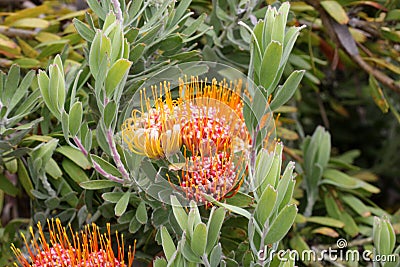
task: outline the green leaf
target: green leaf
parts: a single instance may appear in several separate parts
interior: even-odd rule
[[[250,220],[250,219],[252,215],[247,210],[231,205],[223,203],[220,202],[216,200],[211,196],[207,195],[203,195],[208,201],[218,206],[223,207],[232,212],[242,216]]]
[[[18,159],[18,172],[17,170],[18,180],[20,184],[21,184],[25,191],[30,197],[32,199],[34,199],[34,197],[31,191],[33,190],[33,185],[28,173],[26,169],[24,164],[21,159]]]
[[[23,18],[11,23],[11,25],[10,26],[18,28],[46,28],[50,26],[50,22],[46,20],[37,18]]]
[[[371,215],[371,212],[367,206],[358,198],[352,195],[343,195],[342,197],[341,195],[341,199],[358,214],[363,217],[367,217]]]
[[[108,180],[90,180],[92,181],[88,181],[80,183],[80,186],[85,189],[92,190],[99,190],[114,187],[119,186],[120,184],[116,182]]]
[[[49,66],[49,73],[50,83],[49,85],[50,101],[52,101],[54,107],[56,107],[58,114],[62,110],[63,110],[65,102],[66,94],[64,76],[63,70],[59,68],[59,67],[55,62],[54,64]],[[56,62],[57,58],[58,57],[53,61]]]
[[[396,234],[393,227],[388,218],[384,216],[383,219],[383,227],[386,227],[388,235],[385,241],[387,244],[387,249],[388,253],[387,255],[392,253],[396,244]],[[382,238],[382,235],[381,236]]]
[[[111,43],[110,39],[103,34],[100,30],[97,30],[97,31],[94,38],[90,48],[89,57],[89,64],[90,70],[95,79],[97,79],[99,75],[100,66],[101,66],[103,59],[103,57],[109,56],[110,54],[111,47]]]
[[[46,172],[52,177],[55,179],[57,179],[61,177],[63,173],[62,172],[55,160],[52,158],[50,158],[49,161],[47,161],[45,168]]]
[[[210,256],[210,266],[213,267],[218,267],[221,260],[222,254],[222,249],[221,244],[217,244],[212,250]]]
[[[263,56],[259,75],[260,77],[260,84],[265,88],[268,93],[270,90],[275,88],[270,88],[278,72],[283,51],[282,44],[273,40],[267,47],[265,51]]]
[[[132,62],[125,59],[118,59],[112,66],[108,72],[105,84],[106,90],[106,94],[108,98],[112,98],[111,97],[115,90],[120,84],[124,79],[126,76],[132,63]]]
[[[167,262],[164,258],[161,258],[157,257],[153,262],[154,267],[167,267],[168,263]]]
[[[87,3],[88,4],[90,8],[97,16],[103,20],[105,20],[107,15],[106,11],[101,7],[100,3],[96,0],[88,0]]]
[[[59,118],[59,115],[56,108],[53,104],[50,97],[49,88],[50,79],[49,78],[45,72],[41,70],[39,70],[38,78],[38,82],[41,94],[43,97],[44,101],[46,105],[52,113],[52,114],[58,118]]]
[[[276,13],[276,9],[271,7],[272,6],[268,6],[267,11],[265,14],[262,30],[262,34],[260,29],[260,33],[257,33],[257,36],[263,35],[260,37],[258,37],[262,46],[261,48],[263,49],[267,47],[270,43],[272,38],[272,32],[275,21]]]
[[[19,102],[28,91],[28,88],[31,86],[35,73],[32,69],[26,75],[21,82],[18,87],[19,88],[14,91],[12,91],[11,92],[12,88],[8,88],[6,84],[6,90],[10,90],[11,96],[11,100],[10,98],[9,101],[8,108],[10,112]],[[11,68],[8,76],[9,78],[10,76]]]
[[[176,22],[177,24],[178,22],[184,14],[188,12],[187,9],[188,9],[190,4],[193,1],[189,0],[183,0],[181,1],[180,1],[178,6],[176,7],[175,11],[175,15],[171,24],[173,26],[175,26]]]
[[[194,230],[193,237],[191,244],[191,249],[192,247],[193,252],[199,256],[203,256],[205,252],[207,243],[207,228],[205,224],[203,223],[199,223],[195,228]]]
[[[357,225],[352,216],[348,213],[344,211],[342,211],[339,216],[339,220],[343,222],[344,224],[343,230],[348,234],[353,237],[357,235],[359,233],[359,229]]]
[[[286,167],[281,179],[279,180],[277,188],[278,193],[277,202],[277,207],[278,209],[281,205],[282,201],[287,197],[289,201],[292,197],[292,195],[288,196],[285,196],[289,193],[293,193],[288,190],[290,184],[292,180],[293,182],[293,171],[295,167],[295,163],[291,161]]]
[[[201,222],[201,218],[198,207],[194,201],[191,201],[190,204],[191,208],[189,213],[188,216],[187,233],[190,239],[191,237],[192,239],[194,228],[197,224]]]
[[[56,152],[60,153],[65,156],[71,160],[76,164],[82,168],[85,169],[90,169],[91,167],[91,165],[86,156],[79,150],[69,146],[61,146],[56,149]]]
[[[202,25],[205,20],[207,16],[205,13],[202,13],[197,19],[193,20],[189,20],[189,18],[186,22],[186,26],[188,26],[182,31],[182,35],[189,36],[190,36],[199,30],[200,25]]]
[[[375,76],[370,75],[369,77],[370,93],[373,99],[376,104],[381,110],[383,113],[387,113],[389,109],[389,105],[384,95],[383,91],[380,87],[377,81],[374,77]]]
[[[0,175],[0,190],[4,191],[6,194],[11,196],[16,197],[16,196],[19,192],[18,188],[12,184],[10,180],[5,177],[1,172]]]
[[[110,101],[106,106],[104,110],[104,122],[107,129],[111,128],[111,125],[115,118],[116,118],[117,110],[117,104],[114,102],[116,101]]]
[[[89,179],[85,172],[77,165],[73,162],[70,160],[65,158],[62,162],[62,166],[65,171],[71,178],[73,180],[77,183],[86,182],[84,181],[89,181]]]
[[[98,156],[93,154],[91,154],[91,159],[99,165],[102,169],[108,173],[113,175],[117,177],[121,177],[121,174],[116,167],[111,164],[105,160]]]
[[[184,210],[176,197],[177,196],[171,196],[171,203],[174,215],[181,229],[184,231],[187,229],[188,220],[188,216],[186,212]]]
[[[79,20],[75,18],[73,19],[73,23],[77,31],[82,38],[89,42],[92,42],[95,36],[95,34],[93,30],[89,28],[86,24]]]
[[[190,245],[187,241],[186,234],[184,233],[179,243],[178,242],[178,247],[177,251],[180,251],[184,257],[186,259],[190,262],[195,263],[202,263],[201,259],[194,253]]]
[[[284,238],[284,237],[288,232],[292,226],[294,222],[297,212],[297,208],[294,204],[284,207],[282,210],[278,215],[272,222],[265,237],[264,245],[265,244],[272,244],[279,241]]]
[[[266,221],[268,220],[272,213],[277,207],[276,206],[275,208],[278,195],[277,191],[270,185],[268,185],[262,194],[258,202],[254,213],[257,219],[260,223],[261,225],[265,225]]]
[[[164,253],[168,261],[169,261],[174,253],[175,253],[176,249],[175,245],[172,239],[165,226],[161,226],[160,230],[161,232],[162,245]]]
[[[136,219],[142,224],[146,224],[148,219],[148,217],[145,203],[146,202],[142,201],[137,208],[136,213]]]
[[[131,219],[131,220],[129,224],[129,232],[131,233],[135,233],[139,230],[142,225],[142,224],[138,222],[135,216]]]
[[[331,194],[325,194],[324,200],[325,206],[329,216],[333,217],[334,218],[338,219],[340,215],[340,210],[334,198]]]
[[[134,63],[136,63],[142,55],[146,46],[144,43],[137,43],[130,52],[129,57],[130,60]]]
[[[130,195],[130,191],[126,191],[120,199],[115,206],[114,212],[115,210],[115,215],[118,217],[124,214],[128,206],[129,202]]]
[[[380,192],[379,188],[376,187],[356,178],[350,176],[340,171],[333,169],[327,169],[323,174],[324,179],[321,182],[321,184],[331,184],[337,186],[341,188],[349,189],[353,189],[362,188],[367,191],[373,193],[378,193]]]
[[[215,245],[216,245],[225,216],[225,210],[222,208],[215,209],[215,207],[213,207],[210,213],[210,218],[207,224],[207,241],[206,250],[207,254],[209,254]]]
[[[59,205],[60,203],[60,199],[57,197],[49,197],[51,198],[47,198],[44,202],[47,208],[51,210],[52,210],[56,209]]]
[[[227,204],[239,207],[249,207],[254,201],[253,197],[247,194],[243,193],[239,191],[232,197],[226,199],[226,202]]]
[[[31,153],[32,158],[34,158],[34,160],[39,159],[41,159],[45,167],[45,165],[50,159],[58,143],[58,139],[53,139],[48,142],[41,145],[40,146],[35,148]]]
[[[283,105],[292,97],[296,90],[299,84],[302,79],[305,72],[304,70],[300,71],[296,71],[292,72],[285,82],[282,87],[278,88],[276,92],[270,105],[271,110],[273,111],[277,109]]]
[[[349,21],[349,19],[346,13],[346,12],[340,4],[336,1],[321,1],[320,3],[322,7],[326,10],[331,17],[335,19],[338,23],[343,24],[347,24]]]
[[[277,41],[283,44],[284,40],[285,31],[288,13],[289,11],[290,5],[288,2],[284,2],[280,7],[276,16],[275,19],[272,31],[272,39],[273,41]]]
[[[343,228],[344,227],[344,223],[338,220],[331,218],[327,217],[323,217],[313,216],[315,217],[310,217],[306,218],[307,222],[310,222],[319,224],[327,226],[339,228]]]
[[[71,108],[69,116],[69,124],[68,122],[70,134],[73,136],[76,136],[81,126],[83,113],[82,103],[78,101],[79,102],[75,102]]]

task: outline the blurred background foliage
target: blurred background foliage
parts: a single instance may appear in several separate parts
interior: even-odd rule
[[[400,3],[395,0],[369,1],[307,1],[291,1],[288,26],[304,26],[283,73],[286,78],[295,70],[303,68],[306,72],[299,88],[290,102],[279,108],[278,136],[284,143],[283,158],[295,160],[297,175],[293,198],[300,208],[294,227],[282,244],[300,251],[313,245],[334,243],[338,236],[363,238],[372,236],[373,216],[390,216],[396,234],[400,234],[400,96]],[[69,146],[63,135],[62,125],[42,102],[35,70],[47,68],[56,54],[60,54],[64,64],[67,88],[76,86],[87,128],[94,130],[101,115],[92,89],[85,83],[93,80],[86,60],[95,31],[102,27],[109,3],[89,8],[85,1],[0,1],[0,90],[0,267],[13,261],[9,248],[11,242],[19,244],[18,229],[25,229],[28,224],[56,216],[78,228],[87,222],[96,221],[99,226],[110,221],[114,228],[127,234],[128,240],[138,239],[137,258],[149,263],[156,254],[162,252],[159,226],[164,225],[170,233],[181,233],[170,207],[133,192],[129,193],[128,211],[118,218],[115,214],[115,207],[127,190],[121,187],[92,190],[83,189],[78,184],[100,176],[81,152]],[[268,4],[279,8],[282,2],[270,0],[224,0],[152,1],[135,1],[137,9],[120,1],[124,11],[124,33],[130,48],[129,59],[132,65],[121,99],[119,110],[123,115],[135,90],[149,77],[162,72],[165,66],[196,60],[212,61],[232,65],[247,74],[250,65],[251,36],[245,28],[239,25],[240,21],[252,28],[265,16]],[[249,248],[247,222],[241,217],[231,214],[224,221],[220,240],[224,254],[239,263],[245,260]],[[309,155],[311,145],[319,147],[319,143],[311,143],[315,140],[329,140],[328,161],[323,163],[325,172],[310,179],[311,167],[321,162]],[[97,155],[107,163],[110,159],[95,134],[91,140],[92,154]],[[252,202],[248,195],[239,195],[231,202],[241,207],[252,207]],[[314,193],[315,203],[307,215],[307,197]],[[170,7],[181,8],[176,19],[169,19]],[[311,194],[312,183],[308,185],[312,179],[317,179],[317,187]],[[201,210],[203,217],[208,218],[208,211]],[[71,103],[71,95],[67,95],[65,103]],[[368,239],[365,244],[367,248],[372,241]],[[323,124],[325,130],[316,127]]]

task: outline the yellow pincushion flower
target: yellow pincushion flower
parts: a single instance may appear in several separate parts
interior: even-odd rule
[[[170,85],[166,83],[160,85],[159,92],[156,87],[152,88],[154,103],[141,92],[141,110],[134,110],[131,117],[125,121],[122,127],[122,135],[130,150],[153,159],[157,159],[170,156],[182,150],[184,161],[174,167],[181,166],[180,170],[175,169],[175,175],[179,182],[180,187],[190,199],[194,199],[200,202],[206,202],[202,194],[211,194],[214,198],[219,199],[235,194],[242,182],[241,175],[247,154],[247,150],[251,142],[243,117],[243,103],[240,95],[242,88],[241,80],[236,83],[218,82],[214,79],[210,82],[193,77],[188,81],[180,80],[176,100],[172,99]]]
[[[143,90],[141,93],[141,102],[142,104],[141,111],[133,110],[132,117],[126,120],[122,126],[122,138],[128,146],[130,150],[137,154],[144,155],[150,158],[155,159],[175,154],[181,148],[180,127],[175,115],[176,106],[176,101],[172,100],[169,88],[169,84],[165,83],[160,85],[160,92],[158,96],[157,87],[153,87],[153,95],[155,99],[155,105],[153,108],[150,103],[150,98],[147,98]],[[162,96],[163,90],[165,93],[165,101],[163,101]]]

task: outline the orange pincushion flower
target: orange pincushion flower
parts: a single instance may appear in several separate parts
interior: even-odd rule
[[[100,234],[98,226],[93,223],[91,227],[87,225],[81,233],[73,232],[70,227],[71,238],[69,238],[66,228],[62,226],[60,219],[48,221],[50,236],[49,243],[46,239],[40,223],[38,223],[39,235],[38,239],[34,238],[33,228],[31,226],[30,230],[33,240],[28,244],[24,235],[22,235],[30,257],[26,258],[22,253],[21,250],[12,245],[12,249],[19,263],[24,267],[118,267],[128,267],[132,266],[135,248],[135,243],[133,251],[129,245],[128,258],[128,263],[124,262],[124,242],[119,243],[118,232],[116,234],[118,249],[117,255],[113,253],[112,245],[110,225],[107,223],[107,234]]]
[[[249,136],[244,121],[242,113],[243,104],[239,94],[241,86],[240,81],[232,91],[232,82],[229,87],[226,82],[217,83],[215,78],[210,85],[193,77],[190,83],[180,83],[180,95],[181,99],[179,108],[182,124],[181,134],[182,142],[191,154],[186,160],[186,168],[182,171],[180,185],[189,199],[194,199],[199,202],[207,203],[203,195],[209,195],[218,200],[235,194],[242,184],[241,174],[249,143]]]

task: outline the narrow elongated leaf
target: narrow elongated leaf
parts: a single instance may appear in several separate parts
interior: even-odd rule
[[[265,51],[263,55],[260,72],[260,81],[261,85],[265,88],[267,92],[270,92],[269,88],[272,84],[277,74],[279,68],[282,55],[283,51],[282,44],[273,40],[268,46]]]
[[[136,219],[142,224],[146,224],[148,219],[146,207],[145,202],[142,201],[137,208],[136,213]]]
[[[218,267],[221,260],[222,253],[222,249],[221,244],[217,244],[212,250],[210,256],[210,266],[213,267]]]
[[[294,205],[289,205],[282,209],[282,210],[271,224],[267,234],[266,233],[265,240],[265,244],[272,244],[281,240],[288,232],[292,226],[294,222],[297,212],[297,207]]]
[[[84,181],[89,181],[89,179],[85,172],[77,165],[75,163],[68,159],[64,159],[62,162],[62,166],[66,173],[77,183],[86,182]]]
[[[191,247],[194,253],[195,253],[199,256],[205,255],[204,254],[206,249],[207,241],[207,228],[205,224],[203,223],[199,223],[195,228],[193,235],[193,238],[191,243]]]
[[[34,199],[34,197],[31,191],[33,190],[33,185],[28,173],[26,169],[24,164],[21,159],[18,159],[18,173],[17,171],[18,176],[18,180],[21,184],[25,190],[25,192],[29,195],[31,199]]]
[[[276,93],[273,98],[272,102],[270,103],[270,107],[272,111],[276,110],[278,108],[283,105],[292,97],[304,75],[305,71],[294,71],[288,78],[283,85],[283,86],[277,89]]]
[[[346,12],[340,4],[336,1],[321,1],[320,3],[323,8],[328,12],[330,16],[334,18],[338,23],[343,24],[347,24],[349,20],[349,19]]]
[[[90,163],[81,151],[72,147],[68,146],[61,146],[56,149],[56,152],[60,153],[71,160],[83,169],[89,169],[91,168],[91,164]]]
[[[290,6],[289,2],[284,2],[279,9],[274,22],[272,33],[272,40],[277,41],[283,44],[287,19],[288,14]]]
[[[85,189],[92,190],[98,190],[119,186],[120,184],[116,182],[108,180],[90,180],[92,181],[88,181],[80,183],[80,186]]]
[[[68,122],[70,134],[73,136],[76,136],[81,126],[83,113],[82,103],[78,101],[79,102],[75,102],[73,106],[71,108],[69,116],[69,124]]]
[[[108,173],[118,177],[121,177],[121,174],[116,167],[111,164],[102,158],[96,155],[92,154],[91,155],[92,160],[96,162],[100,167]]]
[[[373,99],[376,104],[381,110],[383,113],[387,113],[389,109],[389,105],[384,95],[383,91],[380,87],[376,79],[371,75],[369,77],[370,93]]]
[[[171,196],[171,203],[174,215],[181,229],[184,231],[187,229],[188,217],[187,213],[184,210],[176,197],[177,196]]]
[[[109,71],[107,75],[106,82],[105,81],[106,89],[106,93],[108,98],[110,98],[117,87],[123,80],[127,73],[132,63],[132,62],[129,61],[125,59],[118,59],[113,65]]]
[[[161,232],[162,245],[164,253],[168,261],[170,260],[172,256],[175,252],[176,251],[176,247],[172,239],[165,226],[161,226],[160,230]]]
[[[277,191],[270,185],[268,185],[262,194],[257,204],[255,211],[255,215],[257,219],[260,223],[262,225],[264,225],[267,220],[268,220],[275,208],[277,197]]]
[[[15,197],[19,192],[18,188],[12,184],[10,180],[5,177],[1,172],[0,175],[0,190],[1,190],[8,195]]]
[[[104,122],[107,129],[111,128],[111,125],[116,116],[117,110],[117,103],[116,105],[115,101],[110,101],[106,106],[104,110]]]
[[[207,234],[208,234],[207,238],[207,242],[206,251],[208,255],[216,244],[225,216],[225,209],[221,208],[216,209],[214,207],[210,214],[210,218],[207,224]]]
[[[313,216],[314,217],[310,217],[306,218],[308,222],[312,222],[315,223],[332,227],[341,228],[345,227],[344,226],[344,223],[338,220],[331,218],[327,217],[323,217]]]
[[[61,170],[54,159],[52,158],[50,158],[48,162],[46,164],[45,169],[47,173],[55,179],[57,179],[61,177],[62,176],[62,172]]]
[[[220,201],[215,200],[212,196],[206,195],[204,195],[205,198],[212,203],[218,206],[223,207],[232,212],[242,216],[248,219],[252,218],[251,217],[251,214],[247,210],[231,205],[219,202]]]
[[[114,210],[115,211],[115,215],[119,217],[120,216],[125,213],[126,210],[129,203],[130,191],[126,191],[117,203]]]
[[[92,42],[95,36],[95,32],[86,25],[86,24],[79,20],[75,18],[73,19],[73,23],[80,36],[84,39],[89,42]]]
[[[11,98],[8,106],[9,112],[17,105],[24,95],[28,92],[28,88],[29,88],[35,75],[33,70],[32,70],[28,72],[21,82],[16,91],[12,92],[12,98]]]
[[[96,15],[103,20],[105,20],[107,15],[106,11],[105,11],[97,0],[88,0],[87,3],[89,6],[91,10],[93,10]]]
[[[10,26],[20,28],[46,28],[50,25],[49,21],[43,19],[35,18],[22,18],[12,23]]]

